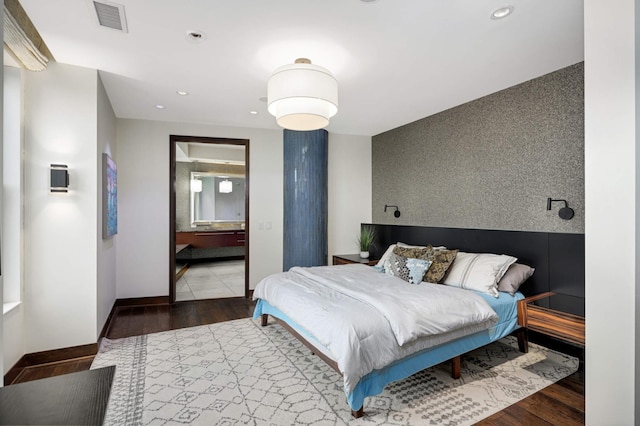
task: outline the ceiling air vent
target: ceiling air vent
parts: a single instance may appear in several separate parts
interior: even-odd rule
[[[127,27],[124,6],[107,0],[91,0],[95,9],[98,23],[101,26],[119,30],[124,32],[128,32]]]

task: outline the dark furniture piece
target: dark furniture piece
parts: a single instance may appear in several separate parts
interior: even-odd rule
[[[584,299],[568,295],[549,292],[526,298],[518,302],[518,324],[525,328],[584,347],[585,343],[585,332]]]
[[[176,232],[175,236],[176,240],[176,246],[186,246],[181,250],[176,252],[176,260],[183,262],[222,258],[241,258],[245,256],[245,252],[246,235],[245,230],[231,230],[217,230],[186,232]]]
[[[399,242],[416,245],[441,245],[467,252],[505,254],[517,257],[519,262],[536,268],[533,275],[519,290],[528,297],[552,291],[558,293],[576,297],[575,302],[584,306],[585,286],[585,245],[584,234],[470,229],[396,225],[362,224],[362,227],[373,227],[376,235],[376,246],[370,250],[372,258],[380,258],[389,245]]]
[[[102,425],[104,420],[115,370],[115,366],[62,375],[8,386],[0,388],[0,425],[32,424],[71,425]]]
[[[236,246],[245,246],[245,230],[226,230],[224,231],[209,231],[187,232],[176,232],[176,245],[187,244],[194,248],[212,248]]]
[[[370,259],[372,258],[365,259],[361,258],[359,254],[342,254],[340,255],[334,255],[332,261],[333,265],[353,264],[356,263],[365,264],[371,266],[378,264],[378,259]]]

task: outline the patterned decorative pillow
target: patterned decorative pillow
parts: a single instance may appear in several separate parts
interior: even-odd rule
[[[373,265],[372,267],[375,271],[380,273],[384,273],[384,267],[376,265]]]
[[[409,258],[423,259],[425,255],[433,250],[432,246],[422,247],[404,247],[397,244],[393,251],[397,255]]]
[[[408,258],[391,253],[388,263],[388,266],[385,270],[386,273],[397,277],[412,284],[420,284],[425,273],[429,269],[431,262],[427,260],[412,258]]]
[[[423,280],[424,275],[430,267],[432,263],[431,261],[427,260],[412,258],[407,258],[406,265],[409,271],[410,275],[410,284],[420,284]]]
[[[413,248],[409,249],[395,246],[394,251],[395,254],[407,257],[411,257],[431,261],[431,265],[426,272],[422,280],[423,281],[431,283],[437,283],[442,280],[451,264],[454,260],[459,250],[449,250],[442,248],[435,249],[430,245],[423,249],[417,249]]]
[[[453,261],[456,257],[458,250],[450,250],[441,249],[437,250],[434,250],[427,258],[432,261],[432,265],[427,272],[423,280],[430,283],[440,283],[444,277]]]
[[[391,253],[386,264],[385,269],[386,274],[395,276],[405,281],[409,282],[410,278],[410,274],[409,270],[406,265],[407,257],[399,256],[394,253]]]

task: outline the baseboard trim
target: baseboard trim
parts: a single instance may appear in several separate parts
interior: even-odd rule
[[[130,307],[135,306],[158,305],[169,305],[169,296],[157,296],[155,297],[147,297],[133,298],[117,299],[114,304],[114,308],[117,307]]]
[[[29,366],[26,360],[26,355],[23,355],[9,371],[4,375],[3,382],[5,386],[12,384],[21,373]]]
[[[3,377],[4,385],[10,385],[16,380],[25,369],[32,367],[91,356],[95,356],[98,351],[100,341],[107,335],[110,329],[112,321],[117,310],[124,307],[135,306],[160,305],[169,305],[169,296],[158,296],[156,297],[149,297],[118,299],[115,301],[105,324],[99,336],[97,343],[31,353],[23,355],[9,371]]]
[[[98,343],[82,345],[38,352],[23,355],[19,360],[4,376],[4,385],[11,385],[21,373],[28,368],[48,364],[75,359],[88,357],[97,355],[98,349]]]

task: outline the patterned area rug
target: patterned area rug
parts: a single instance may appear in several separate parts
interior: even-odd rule
[[[271,322],[266,328],[250,318],[117,340],[104,339],[91,368],[117,365],[105,425],[157,425],[180,424],[217,425],[340,425],[352,424],[409,425],[470,425],[502,409],[575,372],[579,366],[577,359],[531,344],[529,354],[519,353],[515,339],[508,337],[462,357],[462,377],[456,381],[450,377],[449,363],[430,368],[389,386],[379,396],[366,398],[364,419],[352,419],[342,387],[342,378],[280,326]]]

